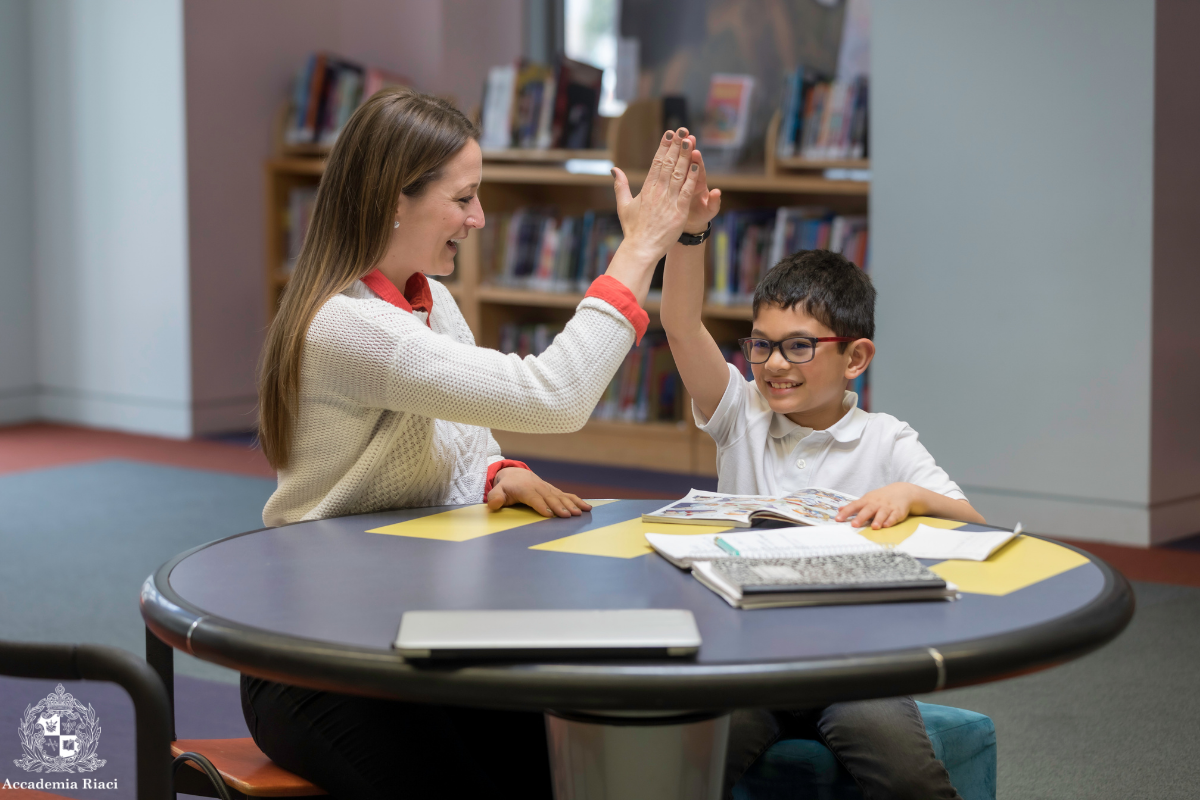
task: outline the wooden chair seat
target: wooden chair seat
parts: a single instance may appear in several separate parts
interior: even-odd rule
[[[229,786],[242,794],[252,797],[299,797],[323,795],[328,794],[312,783],[283,769],[274,763],[258,748],[253,739],[248,737],[231,739],[181,739],[171,743],[172,756],[176,757],[185,752],[194,752],[206,756]],[[188,766],[202,772],[194,763],[188,762]]]

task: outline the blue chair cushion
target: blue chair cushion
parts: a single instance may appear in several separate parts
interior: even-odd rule
[[[818,740],[790,739],[777,742],[764,753],[733,788],[734,800],[791,800],[801,798],[819,800],[862,800],[863,796],[854,781],[828,748]],[[964,800],[996,800],[996,738],[994,725],[989,717],[972,711],[918,702],[918,706],[935,754],[946,766],[951,782]]]

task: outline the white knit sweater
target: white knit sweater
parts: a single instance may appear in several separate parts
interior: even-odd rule
[[[308,329],[302,364],[298,417],[295,421],[289,468],[278,472],[278,486],[262,512],[267,526],[394,508],[481,502],[488,466],[503,457],[488,428],[531,433],[571,432],[582,427],[636,338],[633,324],[614,305],[595,297],[584,298],[571,321],[541,356],[522,358],[475,346],[471,331],[447,288],[430,280],[433,302],[430,329],[422,312],[411,313],[386,302],[361,282],[326,302]]]

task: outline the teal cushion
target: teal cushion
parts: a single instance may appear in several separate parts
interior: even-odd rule
[[[778,741],[765,752],[735,786],[733,792],[735,800],[789,800],[796,798],[819,800],[862,800],[862,793],[828,748],[818,741],[798,739]],[[996,739],[994,725],[988,716],[961,709],[918,702],[917,703],[936,756],[945,764],[952,783],[964,800],[994,800],[996,795]]]

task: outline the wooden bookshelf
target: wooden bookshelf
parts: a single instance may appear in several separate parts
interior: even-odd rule
[[[569,160],[612,160],[612,152],[606,149],[571,150],[567,149],[512,148],[508,149],[487,149],[483,150],[484,161],[501,162],[539,163],[544,164],[563,163]]]
[[[645,168],[657,147],[662,117],[657,101],[632,102],[624,116],[611,122],[607,136],[611,149],[582,151],[487,150],[479,195],[486,214],[507,213],[529,205],[555,206],[565,214],[578,214],[588,209],[616,211],[610,176],[570,173],[562,165],[570,158],[607,158],[624,169],[635,188],[644,179]],[[635,423],[593,420],[577,433],[545,435],[493,432],[507,454],[702,475],[715,475],[715,444],[694,426],[685,392],[683,421],[673,422]],[[722,189],[725,210],[771,205],[825,205],[839,213],[867,213],[869,182],[826,179],[822,169],[868,169],[868,162],[796,163],[769,158],[764,171],[709,175],[709,184]],[[460,246],[455,274],[445,282],[481,346],[497,346],[503,322],[566,321],[583,297],[582,293],[541,291],[491,284],[483,273],[479,236],[471,235]],[[268,312],[272,317],[288,277],[284,269],[289,191],[296,186],[315,185],[323,172],[323,159],[288,156],[273,158],[266,163],[268,236],[266,273]],[[720,342],[748,333],[749,306],[707,303],[703,308],[704,321]],[[655,327],[660,302],[652,297],[645,305]],[[766,152],[774,153],[773,133]]]
[[[709,173],[708,180],[710,187],[728,191],[767,194],[839,195],[861,197],[869,196],[869,183],[863,181],[831,180],[819,175],[789,174],[768,175],[748,172]],[[483,173],[484,182],[498,183],[611,188],[613,182],[611,176],[571,173],[560,167],[485,163]],[[635,190],[645,179],[646,169],[625,169],[631,185]]]
[[[870,159],[826,160],[816,160],[794,157],[792,158],[776,158],[776,166],[779,171],[791,170],[806,171],[834,169],[870,170]]]

